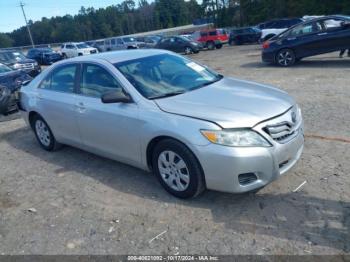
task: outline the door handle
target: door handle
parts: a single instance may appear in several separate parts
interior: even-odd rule
[[[42,100],[43,98],[43,96],[39,94],[37,94],[36,97],[38,100]]]
[[[326,33],[320,33],[317,35],[321,36],[329,34],[325,32]]]
[[[80,102],[76,104],[76,107],[80,109],[85,109],[85,106],[83,102]]]
[[[288,41],[292,41],[298,39],[295,37],[290,37],[292,38],[287,38]]]
[[[76,106],[76,110],[80,113],[84,113],[86,110],[86,108],[83,102],[79,102],[74,106]]]

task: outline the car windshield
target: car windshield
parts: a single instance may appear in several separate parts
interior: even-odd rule
[[[123,40],[125,42],[136,42],[136,39],[132,37],[124,37]]]
[[[83,43],[75,45],[79,48],[77,49],[89,48],[89,46],[87,44]]]
[[[176,55],[166,54],[161,54],[118,63],[114,65],[143,96],[149,99],[155,99],[180,94],[203,87],[218,81],[222,78],[222,76],[194,62]]]
[[[50,53],[55,52],[50,48],[43,48],[39,50],[43,53]]]
[[[0,53],[0,60],[3,61],[14,61],[12,60],[19,61],[27,58],[20,52],[15,51],[13,52],[4,52]]]
[[[4,73],[12,71],[12,69],[5,65],[1,64],[0,65],[0,73]]]

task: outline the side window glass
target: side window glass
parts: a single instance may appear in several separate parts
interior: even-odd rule
[[[69,65],[58,69],[53,72],[51,79],[51,83],[50,90],[69,93],[73,93],[74,92],[74,88],[76,69],[76,65]]]
[[[324,21],[324,26],[327,31],[330,31],[339,29],[342,27],[342,23],[343,21],[342,20],[334,19],[329,19]]]
[[[201,37],[205,37],[209,34],[206,32],[202,32],[200,33]]]
[[[118,38],[117,40],[117,44],[122,45],[123,43],[122,39]]]
[[[115,45],[116,43],[115,39],[112,39],[111,42],[112,45]]]
[[[209,32],[209,35],[212,36],[216,36],[217,34],[217,32],[216,31],[213,31]]]
[[[48,76],[47,75],[45,79],[44,77],[44,81],[43,79],[39,86],[39,88],[44,89],[50,89],[51,87],[51,75],[50,73]]]
[[[113,91],[122,92],[122,88],[118,81],[106,70],[99,66],[95,65],[89,65],[85,64],[83,70],[83,74],[80,86],[80,93],[87,96],[99,98],[104,94]]]
[[[322,27],[320,23],[318,22],[316,23],[310,23],[303,25],[298,26],[293,29],[290,33],[291,36],[300,36],[313,33],[316,33],[322,30]]]

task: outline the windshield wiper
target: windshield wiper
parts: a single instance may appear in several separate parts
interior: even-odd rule
[[[183,94],[187,91],[173,91],[175,92],[171,92],[164,94],[156,96],[152,96],[147,99],[151,99],[150,100],[156,99],[169,97],[178,95]]]

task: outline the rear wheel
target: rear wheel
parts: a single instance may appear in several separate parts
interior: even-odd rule
[[[293,50],[289,49],[283,49],[279,51],[276,56],[276,63],[281,66],[286,67],[288,67],[294,65],[296,61],[296,58],[294,53]]]
[[[67,59],[68,58],[66,54],[64,52],[62,56],[64,58],[62,59]]]
[[[43,118],[38,115],[36,115],[32,118],[31,123],[32,127],[36,137],[38,141],[42,148],[48,151],[54,151],[58,149],[62,146],[61,144],[57,142],[51,130],[48,125]]]
[[[218,49],[220,49],[224,46],[221,44],[217,44],[216,47]]]
[[[166,139],[158,143],[155,148],[152,157],[152,164],[154,172],[163,188],[171,194],[179,198],[191,198],[196,196],[203,192],[205,188],[204,178],[202,169],[198,161],[192,152],[184,145],[176,140]]]

